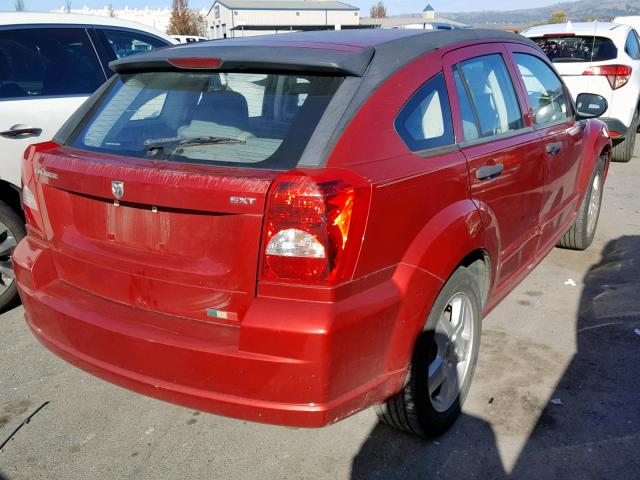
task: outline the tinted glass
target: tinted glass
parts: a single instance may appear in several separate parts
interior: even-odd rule
[[[440,73],[431,79],[415,93],[401,111],[396,120],[396,129],[411,151],[425,150],[431,148],[454,144],[454,139],[449,102],[443,75]]]
[[[0,98],[19,98],[45,96],[90,94],[106,80],[104,74],[89,38],[84,29],[44,29],[30,29],[4,30],[0,31]]]
[[[556,36],[552,37],[544,37],[532,38],[553,63],[604,61],[617,58],[617,49],[612,40],[603,37],[585,36]]]
[[[515,91],[505,63],[501,55],[495,54],[475,58],[462,62],[460,66],[462,74],[471,94],[471,100],[478,118],[481,136],[485,137],[504,133],[522,128],[524,124]]]
[[[457,68],[454,68],[454,77],[459,100],[463,126],[464,140],[469,141],[480,137],[473,109],[464,83]]]
[[[106,37],[108,43],[111,47],[117,59],[126,57],[133,54],[145,52],[158,47],[167,46],[168,43],[156,38],[142,34],[132,32],[104,29],[103,31]]]
[[[534,113],[534,119],[536,124],[541,124],[559,121],[568,118],[567,101],[562,83],[558,77],[547,64],[534,56],[525,54],[515,54],[514,57],[525,84],[529,101]]]
[[[636,59],[640,59],[640,47],[638,44],[637,38],[635,34],[635,31],[631,30],[628,35],[625,45],[625,51],[631,58]]]
[[[299,75],[232,73],[193,73],[161,72],[121,75],[94,115],[88,121],[82,131],[72,143],[80,148],[142,158],[163,159],[180,162],[246,166],[283,169],[295,166],[326,107],[343,78]]]

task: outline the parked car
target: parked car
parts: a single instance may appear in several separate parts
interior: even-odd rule
[[[632,26],[615,23],[592,22],[545,25],[529,28],[521,33],[536,42],[553,62],[574,97],[583,92],[597,93],[607,99],[609,107],[601,119],[608,126],[614,145],[612,156],[614,161],[627,162],[632,158],[640,119],[640,43],[637,32]]]
[[[36,140],[49,141],[64,122],[90,95],[113,74],[107,64],[113,60],[175,43],[167,36],[142,24],[105,17],[69,14],[12,12],[0,12],[0,148],[2,155],[0,172],[0,310],[18,298],[11,263],[11,253],[17,242],[25,235],[24,222],[20,205],[20,161],[27,146]]]
[[[189,43],[209,40],[206,38],[201,36],[187,35],[174,35],[172,36],[175,41],[179,43]]]
[[[117,74],[75,114],[52,141],[29,147],[23,164],[24,202],[29,232],[13,255],[27,322],[42,343],[68,361],[110,381],[145,394],[201,410],[260,422],[311,427],[328,425],[376,403],[385,422],[418,435],[438,435],[455,420],[470,386],[479,350],[481,321],[557,244],[574,249],[588,248],[596,229],[611,146],[605,125],[591,118],[606,110],[606,100],[596,95],[579,96],[579,114],[557,73],[536,45],[519,35],[485,30],[440,31],[367,30],[297,33],[276,37],[248,38],[168,48],[110,63]]]

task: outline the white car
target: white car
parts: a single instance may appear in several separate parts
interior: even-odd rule
[[[563,78],[572,95],[575,99],[579,93],[594,93],[603,96],[608,101],[608,109],[600,120],[606,122],[614,144],[613,161],[628,162],[632,157],[639,123],[640,89],[640,39],[634,27],[625,24],[593,22],[587,23],[569,23],[563,24],[554,24],[531,27],[521,33],[534,40],[550,59]]]
[[[204,37],[200,36],[190,35],[173,35],[172,38],[179,43],[189,43],[201,41],[207,41],[208,39]]]
[[[113,74],[108,66],[109,62],[129,55],[176,43],[171,37],[139,23],[120,20],[116,18],[54,13],[0,12],[0,153],[0,274],[0,310],[13,303],[17,296],[12,267],[11,254],[18,241],[25,235],[23,215],[20,204],[20,172],[22,155],[28,145],[50,140],[71,114],[101,85]]]

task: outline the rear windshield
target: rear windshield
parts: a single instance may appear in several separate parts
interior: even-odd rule
[[[277,169],[287,169],[295,166],[329,102],[342,81],[340,77],[254,73],[214,73],[156,72],[121,75],[71,144],[82,149],[128,156],[181,162]]]
[[[544,52],[551,61],[555,63],[582,62],[597,62],[615,59],[617,56],[617,49],[613,42],[607,38],[591,36],[571,36],[538,37],[532,39]]]

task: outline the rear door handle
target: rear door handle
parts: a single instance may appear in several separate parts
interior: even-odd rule
[[[477,169],[476,174],[477,179],[482,180],[491,180],[495,178],[501,174],[504,169],[503,163],[496,163],[498,164],[488,166],[484,166]]]
[[[0,136],[7,138],[19,138],[27,136],[39,136],[43,130],[41,128],[27,127],[28,126],[18,124],[13,126],[8,130],[0,132]]]
[[[562,144],[558,142],[556,143],[551,143],[546,145],[546,150],[549,155],[554,156],[560,153],[560,152],[562,148]]]

